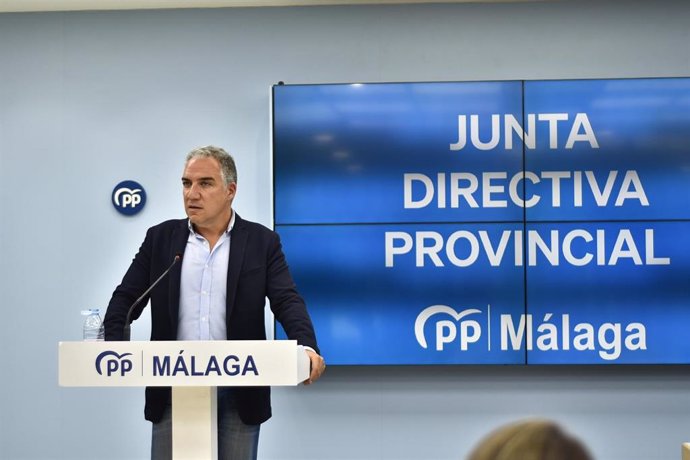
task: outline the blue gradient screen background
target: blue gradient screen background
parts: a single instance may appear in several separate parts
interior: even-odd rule
[[[330,364],[657,364],[690,363],[690,342],[684,333],[690,322],[690,79],[661,79],[311,85],[281,85],[273,87],[274,218],[292,274],[313,318],[322,353]],[[478,149],[469,138],[461,150],[450,149],[459,137],[459,115],[477,115],[479,140],[486,143],[495,135],[491,116],[499,115],[499,140],[491,149]],[[434,194],[428,206],[405,208],[405,174],[422,174],[433,180]],[[477,207],[471,207],[461,196],[458,207],[451,207],[450,177],[455,172],[478,177]],[[414,247],[407,253],[395,255],[393,266],[387,266],[386,234],[409,234]],[[585,114],[599,147],[581,139],[566,147],[577,114]],[[415,254],[418,234],[439,238],[438,265],[431,257]],[[440,305],[469,314],[462,320],[438,313],[421,327],[416,323],[423,310]],[[506,203],[499,207],[483,201],[485,173],[499,173],[506,179],[492,179],[492,198]],[[521,199],[539,197],[537,204],[525,207],[511,199],[508,184],[512,177],[520,179],[516,191]],[[629,197],[616,202],[635,186],[624,182],[633,171],[648,202]],[[508,115],[533,135],[533,145],[505,127]],[[534,234],[553,251],[551,262],[539,249],[531,256]],[[413,200],[422,200],[426,189],[418,181],[410,188]],[[551,124],[539,115],[566,114],[568,119]],[[478,247],[478,254],[468,266],[453,265],[451,257],[468,260]],[[456,238],[450,255],[446,243],[459,234],[475,236],[477,248],[466,237]],[[462,324],[466,319],[473,322],[468,343],[464,343]],[[542,176],[555,172],[562,176],[557,185]],[[542,178],[538,181],[525,180],[523,173]],[[420,343],[419,333],[427,339],[426,348]],[[634,333],[644,326],[644,339]],[[453,333],[444,343],[438,336]],[[278,325],[277,337],[286,336]]]

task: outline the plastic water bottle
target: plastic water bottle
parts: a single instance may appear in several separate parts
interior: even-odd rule
[[[99,313],[99,309],[90,309],[81,311],[82,315],[86,316],[83,326],[83,341],[104,341],[104,326]]]

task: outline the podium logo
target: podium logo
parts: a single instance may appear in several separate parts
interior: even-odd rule
[[[98,355],[95,362],[96,369],[99,375],[103,375],[103,370],[108,377],[117,374],[123,376],[134,368],[131,360],[126,358],[132,355],[132,353],[124,353],[121,355],[113,351],[105,351]]]
[[[136,214],[142,210],[146,202],[146,194],[142,186],[136,182],[127,180],[116,185],[112,193],[112,201],[113,205],[117,211],[124,215],[130,216]]]
[[[425,335],[425,328],[427,321],[434,317],[436,321],[435,326],[435,349],[442,352],[446,345],[459,340],[460,349],[464,351],[468,350],[469,344],[477,342],[480,338],[482,333],[482,328],[478,321],[471,319],[466,319],[468,316],[483,313],[477,309],[468,309],[458,312],[454,309],[448,306],[442,305],[433,305],[423,310],[418,316],[415,322],[415,334],[417,341],[422,348],[427,349],[428,345]]]

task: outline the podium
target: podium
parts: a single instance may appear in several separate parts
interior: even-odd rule
[[[59,342],[59,385],[65,387],[104,387],[171,386],[172,391],[173,460],[191,459],[217,459],[217,386],[294,386],[309,378],[309,358],[303,348],[292,340],[258,341],[162,341],[140,342]]]

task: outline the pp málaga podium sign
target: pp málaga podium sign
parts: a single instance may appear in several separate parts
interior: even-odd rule
[[[292,340],[273,341],[163,341],[139,342],[59,342],[59,385],[65,387],[105,387],[172,386],[173,459],[217,459],[217,403],[215,386],[295,386],[309,378],[309,359],[303,348]]]

